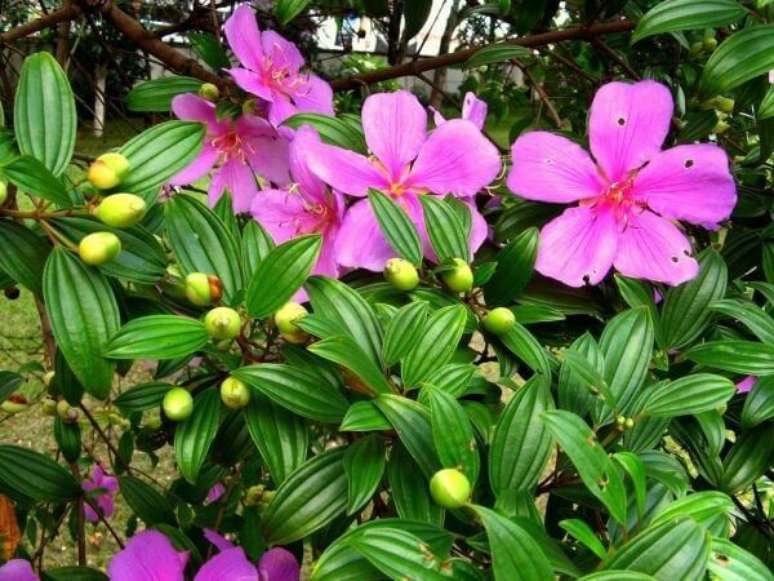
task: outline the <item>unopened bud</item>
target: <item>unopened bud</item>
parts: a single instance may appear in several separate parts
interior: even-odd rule
[[[188,275],[185,280],[185,294],[189,301],[195,305],[200,306],[207,306],[219,302],[222,296],[222,284],[220,280],[217,276],[209,275],[199,272],[195,272]]]
[[[169,390],[165,395],[162,402],[162,408],[166,417],[173,421],[178,422],[184,420],[190,416],[193,410],[193,399],[189,391],[183,388],[176,387]]]
[[[62,420],[66,419],[71,408],[70,404],[66,400],[62,399],[57,402],[56,407],[56,413]]]
[[[635,424],[635,422],[633,418],[627,418],[625,422],[625,427],[626,429],[630,429],[634,428]]]
[[[430,490],[433,500],[439,505],[446,508],[453,509],[459,508],[463,506],[469,501],[471,494],[471,486],[469,480],[461,471],[454,469],[442,469],[434,474],[430,482]]]
[[[486,330],[495,335],[504,335],[512,329],[516,321],[515,316],[510,309],[503,307],[498,307],[488,312],[481,322]]]
[[[220,340],[233,339],[238,336],[241,329],[241,320],[239,314],[233,309],[226,307],[218,307],[209,311],[205,316],[204,323],[207,332],[213,339]]]
[[[406,260],[399,258],[391,258],[385,263],[384,275],[385,279],[393,285],[397,289],[403,291],[410,291],[417,287],[419,283],[419,274],[415,266]]]
[[[690,49],[690,51],[691,55],[696,56],[703,52],[704,48],[704,43],[701,41],[697,41],[693,43],[692,42]]]
[[[28,402],[26,398],[19,394],[13,394],[0,404],[0,409],[9,414],[14,414],[22,412],[28,408]]]
[[[702,43],[704,50],[709,52],[712,51],[717,47],[718,43],[717,39],[713,36],[708,36],[703,39]]]
[[[153,409],[147,411],[143,419],[143,426],[151,430],[157,430],[161,428],[162,422],[160,414],[158,409]]]
[[[247,115],[251,115],[255,114],[258,109],[258,101],[255,99],[248,99],[242,103],[242,110],[243,114]]]
[[[456,257],[453,261],[454,265],[451,269],[443,271],[441,275],[443,280],[450,290],[459,293],[463,293],[468,292],[472,289],[474,280],[473,273],[469,265],[463,260]]]
[[[265,492],[265,485],[255,485],[250,487],[245,491],[244,502],[246,506],[257,506],[261,500]]]
[[[42,411],[44,415],[48,416],[52,416],[56,415],[57,411],[57,403],[54,399],[49,397],[45,397],[41,402]]]
[[[53,380],[54,380],[55,376],[55,371],[51,370],[49,370],[44,374],[43,378],[44,384],[48,387],[50,387]]]
[[[137,195],[126,193],[118,193],[105,197],[94,212],[97,218],[104,223],[110,226],[118,228],[124,228],[132,226],[140,222],[143,218],[146,212],[147,207],[144,199]]]
[[[91,164],[88,170],[88,181],[96,188],[102,190],[112,189],[120,184],[128,172],[129,168],[129,162],[126,157],[119,153],[112,152],[101,155]]]
[[[203,98],[209,101],[217,101],[220,95],[219,89],[215,84],[211,83],[204,83],[199,87],[198,94]]]
[[[223,381],[220,387],[220,394],[222,402],[230,409],[235,410],[243,408],[249,403],[251,395],[248,387],[241,381],[233,377],[229,377]]]
[[[122,248],[120,239],[116,235],[111,232],[95,232],[84,237],[81,241],[78,248],[81,260],[87,264],[92,265],[101,265],[114,259],[120,253]]]
[[[303,332],[296,324],[297,321],[308,315],[307,309],[300,304],[292,302],[288,302],[275,313],[274,317],[276,326],[281,333],[286,334],[291,334]]]

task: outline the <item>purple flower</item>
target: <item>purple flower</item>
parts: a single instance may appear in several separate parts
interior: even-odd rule
[[[283,190],[266,190],[254,199],[251,209],[252,215],[271,235],[274,240],[278,244],[305,234],[318,233],[322,235],[322,246],[319,259],[312,273],[336,277],[340,274],[335,245],[344,215],[344,200],[341,194],[328,188],[325,183],[310,171],[307,161],[307,152],[321,143],[315,129],[305,126],[298,130],[290,147],[290,170],[294,183],[290,188]]]
[[[592,103],[589,125],[590,148],[596,162],[579,146],[566,138],[543,131],[528,132],[517,139],[512,148],[513,167],[507,179],[508,187],[523,198],[554,203],[580,202],[546,225],[541,232],[536,268],[540,273],[574,287],[599,283],[613,266],[625,276],[677,285],[696,276],[699,264],[691,256],[691,244],[674,222],[680,220],[711,228],[728,218],[736,202],[736,190],[725,151],[713,144],[682,145],[661,151],[661,147],[668,133],[673,109],[673,101],[668,87],[653,81],[644,81],[633,84],[614,82],[600,88]]]
[[[34,571],[29,561],[22,559],[11,559],[0,567],[0,581],[39,581],[39,577]]]
[[[758,377],[750,375],[739,381],[736,385],[738,393],[748,393],[754,388],[758,381]]]
[[[155,530],[147,530],[134,535],[127,543],[124,549],[118,552],[111,560],[108,567],[108,574],[111,581],[183,581],[185,568],[188,560],[188,553],[177,551],[165,535]]]
[[[367,157],[346,149],[319,143],[308,149],[307,160],[312,171],[336,190],[355,196],[366,196],[369,188],[375,188],[390,196],[405,209],[420,231],[427,255],[432,256],[424,226],[424,220],[419,195],[431,193],[441,195],[451,193],[463,198],[470,208],[472,216],[471,248],[474,252],[487,236],[487,225],[470,198],[497,176],[501,166],[499,153],[472,122],[460,119],[448,121],[427,135],[427,114],[416,97],[406,91],[373,95],[367,98],[362,108],[362,119],[367,144],[373,156]],[[383,236],[368,199],[358,201],[347,212],[336,241],[336,253],[341,266],[365,268],[374,271],[382,270],[386,261],[396,255]]]
[[[90,479],[86,480],[82,483],[82,489],[89,493],[89,497],[99,510],[102,516],[107,519],[114,513],[114,497],[118,491],[119,486],[117,478],[106,474],[99,463],[95,463],[92,468]],[[84,511],[86,519],[90,522],[95,523],[99,521],[99,516],[92,506],[88,504],[84,504]]]
[[[222,483],[218,482],[210,488],[207,495],[205,499],[205,504],[211,504],[218,501],[222,497],[225,492],[225,487]]]
[[[224,580],[263,581],[298,581],[300,577],[300,567],[294,555],[285,549],[279,547],[268,550],[261,556],[257,567],[249,561],[242,547],[227,548],[209,560],[199,571],[193,581],[220,581]]]
[[[486,102],[480,99],[472,92],[467,92],[464,98],[461,118],[470,121],[481,130],[484,126],[488,110],[488,106]],[[443,117],[441,113],[434,109],[432,109],[436,126],[444,124],[447,120]]]
[[[229,118],[217,120],[214,104],[193,94],[185,94],[174,97],[171,108],[178,118],[202,123],[207,127],[205,141],[199,156],[188,166],[169,181],[173,185],[184,185],[204,177],[213,167],[217,166],[209,188],[209,202],[214,205],[226,189],[232,194],[234,212],[246,212],[258,191],[255,174],[261,175],[273,183],[284,184],[289,180],[287,160],[288,144],[266,120],[253,115],[243,115],[235,121]]]
[[[295,45],[273,31],[260,31],[256,22],[254,12],[246,3],[239,6],[224,25],[225,34],[231,48],[243,66],[230,69],[230,74],[242,89],[259,97],[269,103],[268,118],[275,127],[297,112],[311,112],[333,115],[333,93],[329,84],[313,74],[300,72],[305,63],[303,57]]]

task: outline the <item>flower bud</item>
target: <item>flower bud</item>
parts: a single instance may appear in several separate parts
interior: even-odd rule
[[[144,200],[139,196],[127,193],[117,193],[104,198],[94,212],[97,218],[104,223],[110,226],[118,228],[124,228],[132,226],[140,222],[144,216],[147,208]]]
[[[693,43],[692,42],[690,49],[690,54],[694,56],[696,56],[700,54],[704,49],[704,45],[702,41],[697,41]]]
[[[56,412],[59,417],[64,421],[68,416],[69,412],[71,408],[70,404],[66,400],[62,399],[56,403]]]
[[[88,170],[88,181],[96,188],[102,190],[112,189],[118,185],[125,178],[129,168],[129,162],[126,157],[119,153],[111,152],[99,156],[90,166]]]
[[[397,289],[403,291],[410,291],[417,287],[419,283],[419,275],[417,269],[409,262],[401,258],[392,258],[387,261],[385,265],[384,274],[385,279],[393,285]]]
[[[215,84],[211,83],[203,83],[199,88],[198,92],[199,96],[209,101],[217,101],[220,95],[219,88]]]
[[[41,403],[42,410],[44,415],[48,416],[52,416],[56,415],[57,411],[57,401],[50,397],[44,397]]]
[[[44,374],[43,379],[44,383],[46,387],[50,387],[56,375],[55,371],[51,370],[49,370]]]
[[[251,115],[255,114],[258,109],[258,101],[255,99],[248,99],[242,103],[242,110],[243,114],[247,115]]]
[[[714,50],[717,47],[718,43],[717,39],[713,36],[706,36],[703,40],[702,44],[704,49],[709,52]]]
[[[453,291],[459,293],[469,292],[473,287],[473,273],[469,265],[463,260],[459,258],[453,260],[454,266],[450,269],[442,272],[441,276],[448,288]]]
[[[251,395],[248,387],[241,381],[233,377],[229,377],[223,381],[220,387],[220,394],[222,402],[230,409],[235,410],[243,408],[249,403]]]
[[[724,114],[729,114],[733,112],[735,104],[735,100],[734,99],[722,96],[716,96],[703,102],[701,106],[705,109],[715,109]]]
[[[471,497],[471,486],[467,477],[460,471],[456,469],[442,469],[434,474],[430,482],[430,490],[433,500],[439,505],[446,508],[453,509],[459,508],[465,505]]]
[[[265,492],[265,486],[260,484],[249,487],[245,492],[244,499],[244,504],[247,506],[257,506],[261,500]]]
[[[28,404],[27,400],[24,396],[17,394],[12,394],[11,396],[0,404],[0,409],[9,414],[15,414],[23,411],[28,408]]]
[[[110,232],[95,232],[84,237],[79,244],[79,254],[83,262],[90,265],[101,265],[114,259],[121,251],[122,246],[119,238],[114,234]]]
[[[161,417],[158,409],[148,410],[144,416],[143,421],[143,426],[153,431],[160,429],[162,425]]]
[[[730,124],[720,118],[712,129],[712,133],[717,134],[715,135],[720,135],[726,132],[730,128]]]
[[[199,272],[195,272],[188,275],[185,280],[185,294],[189,301],[195,305],[200,306],[205,306],[219,302],[222,296],[222,283],[218,277]]]
[[[504,307],[498,307],[488,312],[482,321],[483,326],[485,330],[497,336],[505,334],[512,329],[516,322],[514,313],[509,309]]]
[[[162,402],[162,408],[165,415],[168,419],[177,422],[184,420],[190,416],[193,410],[193,399],[189,391],[180,387],[176,387],[169,390],[165,395]]]
[[[233,309],[226,307],[218,307],[209,311],[206,315],[204,320],[204,324],[208,334],[214,339],[220,340],[229,339],[233,339],[238,336],[241,329],[241,320],[239,314]]]
[[[6,200],[7,198],[7,185],[6,181],[0,180],[0,206],[2,206]]]
[[[635,424],[635,422],[633,418],[627,418],[624,425],[626,429],[630,429],[634,428]]]
[[[275,313],[274,317],[276,326],[281,333],[288,334],[303,332],[295,323],[308,314],[307,309],[298,303],[288,302]]]

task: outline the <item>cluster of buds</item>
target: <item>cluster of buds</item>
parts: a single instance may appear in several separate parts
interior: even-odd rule
[[[616,419],[616,427],[620,432],[625,430],[634,428],[635,422],[633,418],[628,418],[622,415],[618,415]]]

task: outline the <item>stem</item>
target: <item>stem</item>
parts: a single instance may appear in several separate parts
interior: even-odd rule
[[[79,406],[90,423],[97,433],[107,446],[116,459],[117,462],[121,464],[128,474],[132,475],[132,468],[125,462],[112,442],[88,409],[83,402],[79,402]]]
[[[86,566],[87,561],[86,556],[85,520],[84,501],[84,496],[78,499],[75,509],[77,510],[77,537],[78,559],[78,564],[82,567]],[[81,480],[81,476],[77,464],[70,462],[69,465],[71,472],[79,483]]]

